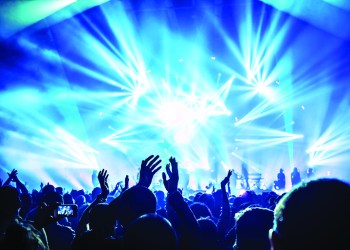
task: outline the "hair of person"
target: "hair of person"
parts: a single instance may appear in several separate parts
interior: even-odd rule
[[[253,249],[268,250],[270,249],[269,234],[269,230],[272,228],[274,216],[273,211],[269,209],[258,207],[251,207],[245,209],[237,214],[235,218],[236,220],[236,238],[235,249]]]
[[[272,242],[276,249],[320,249],[344,249],[342,246],[348,245],[350,230],[350,215],[349,211],[350,203],[350,186],[346,183],[336,179],[318,179],[306,183],[302,183],[295,187],[288,193],[286,193],[278,203],[275,209],[273,231],[269,234]]]
[[[142,250],[146,249],[159,250],[174,250],[178,249],[178,241],[177,236],[175,231],[168,220],[154,213],[150,213],[142,216],[136,219],[130,224],[126,230],[125,234],[124,241],[125,250]]]
[[[135,219],[145,214],[151,213],[155,213],[156,209],[156,198],[153,192],[147,188],[140,185],[136,185],[128,189],[120,195],[119,201],[116,207],[117,217],[121,224],[125,227]],[[114,206],[112,201],[111,203],[113,207]]]

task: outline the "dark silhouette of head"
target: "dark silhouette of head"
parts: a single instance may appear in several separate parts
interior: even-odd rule
[[[67,193],[66,192],[63,196],[64,204],[75,204],[75,200],[73,198],[71,194]]]
[[[92,191],[91,195],[91,199],[94,200],[96,199],[98,195],[102,192],[100,187],[95,187]]]
[[[112,208],[106,203],[101,203],[99,204],[98,204],[92,208],[89,215],[90,219],[90,229],[96,233],[97,234],[102,236],[107,237],[113,234],[114,230],[115,222],[112,217],[110,209]]]
[[[64,191],[63,193],[63,187],[57,187],[56,186],[55,191],[61,195],[63,195]]]
[[[195,202],[190,205],[190,209],[191,209],[197,220],[198,219],[203,218],[212,217],[212,214],[210,210],[206,204],[198,202]]]
[[[42,201],[46,203],[48,205],[54,205],[58,203],[62,204],[63,203],[63,199],[62,195],[61,195],[58,193],[54,191],[55,192],[50,192],[46,193],[43,197],[42,195]]]
[[[86,204],[86,199],[84,195],[81,195],[77,196],[75,200],[75,204],[79,205],[77,206],[79,207],[84,206],[82,205]]]
[[[349,211],[350,203],[350,186],[344,182],[334,179],[320,179],[298,185],[285,195],[278,203],[275,210],[274,226],[270,233],[271,242],[274,250],[299,249],[316,249],[320,250],[327,249],[347,249],[343,246],[349,247],[350,223],[350,215]]]
[[[215,202],[214,198],[211,194],[207,194],[205,193],[201,195],[200,195],[198,199],[198,203],[199,202],[206,204],[209,209],[210,209],[211,213],[213,213],[215,206]]]
[[[204,249],[213,250],[219,249],[219,247],[217,239],[218,233],[216,224],[211,219],[207,218],[202,218],[197,220],[200,228],[200,245],[201,243],[200,249],[206,250]]]
[[[18,214],[18,211],[21,205],[21,204],[18,191],[14,187],[8,186],[3,186],[1,187],[0,188],[0,199],[1,203],[0,208],[0,217],[1,223],[5,220],[11,220],[15,218]]]
[[[164,218],[156,214],[152,213],[153,214],[147,214],[140,217],[133,221],[126,230],[124,240],[125,250],[142,250],[146,249],[159,250],[176,250],[178,247],[177,237],[175,231],[169,222]]]
[[[45,195],[48,193],[55,192],[55,187],[52,185],[48,184],[44,186],[41,191],[42,194]]]
[[[269,231],[272,227],[273,223],[273,211],[265,208],[254,207],[252,208],[247,208],[239,213],[236,217],[236,249],[243,250],[257,249],[262,250],[270,250]]]
[[[128,189],[123,193],[121,195],[118,203],[116,208],[117,210],[117,218],[124,228],[129,224],[135,219],[145,214],[151,213],[155,213],[156,209],[156,198],[152,191],[145,187],[140,185],[136,185]],[[113,201],[110,205],[114,206]]]

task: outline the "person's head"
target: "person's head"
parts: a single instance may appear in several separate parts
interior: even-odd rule
[[[178,244],[177,237],[175,231],[171,225],[168,220],[156,214],[152,213],[141,216],[136,219],[130,224],[125,233],[124,242],[125,250],[141,250],[145,249],[160,250],[175,250],[178,248]]]
[[[83,206],[86,202],[86,199],[84,195],[80,195],[78,196],[77,196],[75,200],[75,204],[79,205],[77,206],[79,207]]]
[[[63,196],[64,204],[75,204],[75,200],[73,198],[71,194],[67,193],[66,192]]]
[[[56,186],[55,191],[61,195],[63,195],[63,187],[57,187]]]
[[[118,203],[116,205],[112,200],[111,205],[116,211],[119,222],[125,227],[129,224],[135,219],[145,214],[151,213],[155,213],[156,209],[156,198],[152,191],[145,187],[140,185],[136,185],[128,189],[120,195]]]
[[[285,172],[284,171],[281,167],[280,172],[281,173]]]
[[[350,216],[349,212],[350,202],[350,186],[344,182],[334,179],[320,179],[298,185],[288,193],[283,196],[276,206],[275,210],[273,230],[270,231],[270,238],[274,250],[305,249],[316,249],[320,250],[327,249],[344,249],[343,245],[348,247],[348,240],[350,233]]]
[[[55,187],[52,185],[48,183],[48,184],[43,187],[41,191],[42,195],[46,195],[46,194],[51,192],[55,192]]]
[[[92,208],[89,214],[90,220],[90,229],[95,232],[102,235],[106,235],[104,236],[106,237],[110,235],[113,234],[115,222],[112,217],[111,214],[111,207],[109,207],[107,203],[101,203],[99,204],[98,204]]]
[[[0,188],[0,203],[1,201],[0,210],[0,217],[6,219],[11,219],[18,215],[18,211],[21,205],[19,193],[16,188],[15,188],[11,186],[3,186],[1,187]]]
[[[269,231],[272,227],[273,223],[273,211],[268,209],[257,207],[253,207],[251,208],[247,208],[236,215],[236,236],[235,249],[240,250],[251,249],[270,250]]]
[[[201,244],[200,248],[204,250],[207,249],[214,250],[218,249],[218,243],[217,239],[218,233],[216,224],[211,219],[207,218],[201,218],[197,220],[200,230],[200,244]]]
[[[210,210],[206,204],[198,202],[195,202],[190,205],[190,209],[191,209],[193,213],[197,220],[198,219],[203,218],[212,217],[212,214]]]
[[[212,195],[211,194],[207,194],[205,193],[200,196],[199,195],[198,202],[200,202],[206,204],[209,209],[210,209],[211,213],[213,213],[215,205],[215,201]]]
[[[92,191],[91,195],[91,199],[94,200],[97,198],[97,197],[102,191],[100,187],[95,187]]]
[[[48,205],[54,205],[58,203],[62,204],[63,203],[63,199],[62,195],[59,194],[55,192],[50,192],[48,193],[42,197],[42,202],[44,202]]]

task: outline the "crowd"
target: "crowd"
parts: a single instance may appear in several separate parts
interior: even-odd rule
[[[291,191],[279,195],[272,191],[259,194],[249,190],[239,195],[232,195],[227,191],[232,173],[231,169],[222,180],[220,189],[210,193],[198,192],[185,197],[179,187],[179,171],[176,159],[171,156],[162,175],[162,182],[166,191],[149,189],[154,175],[161,169],[159,156],[152,155],[141,162],[138,182],[135,186],[129,187],[129,178],[125,177],[124,186],[119,192],[117,188],[110,191],[108,183],[108,171],[102,170],[97,174],[99,185],[90,193],[80,190],[73,190],[68,193],[63,193],[63,188],[50,185],[42,185],[40,191],[29,192],[18,177],[18,172],[13,170],[6,181],[0,184],[0,249],[85,249],[116,249],[131,250],[164,249],[183,250],[187,249],[220,250],[233,249],[246,250],[333,249],[350,249],[350,244],[348,238],[350,234],[350,185],[337,179],[318,179],[300,183],[294,186]],[[76,211],[61,214],[57,213],[58,206],[63,204],[74,204]]]

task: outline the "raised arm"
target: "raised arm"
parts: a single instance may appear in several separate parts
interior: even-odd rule
[[[28,191],[24,184],[19,180],[17,173],[13,176],[13,180],[16,184],[16,188],[22,193],[20,194],[28,194]]]
[[[161,160],[159,160],[159,155],[156,156],[152,155],[142,161],[140,171],[139,180],[137,185],[141,185],[146,187],[149,188],[152,182],[153,177],[161,168],[162,167],[158,165],[161,163]]]
[[[105,202],[109,193],[109,188],[107,180],[109,175],[107,174],[107,170],[102,169],[98,174],[98,179],[102,192],[97,197],[84,211],[79,222],[76,232],[77,237],[81,236],[87,229],[87,225],[89,222],[89,214],[92,208],[98,204],[101,203]]]
[[[172,223],[180,239],[181,244],[185,244],[187,248],[191,249],[195,249],[200,245],[198,244],[199,238],[199,231],[200,233],[199,225],[193,213],[186,202],[184,200],[181,193],[178,190],[179,175],[178,172],[178,164],[175,158],[171,157],[169,160],[170,164],[166,164],[166,171],[170,179],[166,179],[166,175],[164,172],[162,173],[163,181],[165,187],[168,192],[167,201],[167,211],[169,215],[169,219]],[[172,216],[171,212],[174,212],[176,216]],[[179,221],[173,221],[176,217]],[[178,229],[175,225],[179,225]],[[169,169],[171,164],[171,170]]]
[[[8,178],[3,184],[3,186],[7,186],[10,185],[11,181],[13,181],[13,178],[17,175],[18,171],[15,169],[14,169],[10,172],[12,173],[8,173]]]
[[[228,185],[230,178],[232,174],[232,170],[229,170],[227,175],[221,182],[222,202],[222,207],[221,212],[218,223],[218,237],[219,241],[223,241],[227,232],[228,232],[230,223],[230,207],[228,197],[226,190],[226,185]]]

